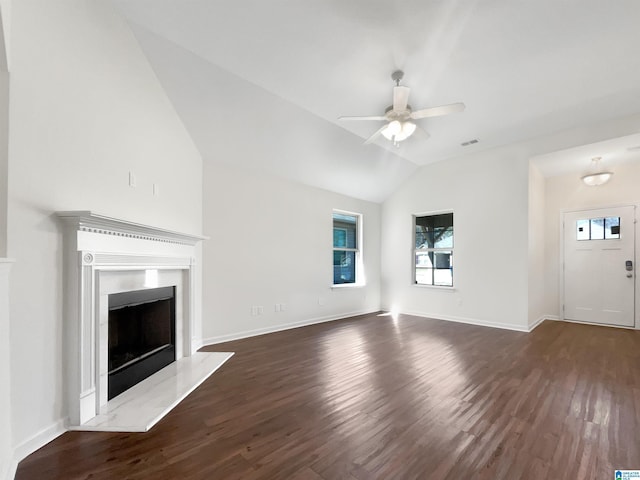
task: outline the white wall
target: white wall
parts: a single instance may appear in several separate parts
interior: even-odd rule
[[[379,310],[380,244],[380,205],[359,200],[285,180],[258,174],[214,162],[206,162],[204,170],[204,231],[212,238],[204,244],[203,318],[205,343],[213,343],[326,319]],[[363,214],[363,253],[366,271],[367,287],[332,289],[332,209],[339,209]],[[251,306],[263,306],[263,315],[251,316]],[[286,304],[285,312],[275,312],[275,304]]]
[[[9,478],[13,473],[12,423],[10,386],[11,382],[10,347],[9,288],[9,271],[12,263],[3,258],[7,252],[7,212],[8,190],[8,132],[9,110],[8,36],[9,35],[10,5],[10,0],[0,0],[0,19],[2,26],[1,30],[0,51],[0,433],[0,479]]]
[[[529,222],[528,245],[528,318],[529,328],[533,327],[539,322],[549,316],[549,312],[545,311],[545,235],[545,180],[540,170],[534,164],[530,163],[529,168],[529,201],[528,218]]]
[[[11,38],[11,8],[12,0],[0,0],[0,27],[1,31],[0,38],[0,65],[2,65],[2,70],[10,71],[10,52],[11,48],[10,44]]]
[[[0,257],[6,256],[7,250],[7,212],[8,190],[8,140],[9,94],[9,73],[0,70]]]
[[[17,261],[12,271],[11,313],[11,393],[13,409],[13,443],[19,455],[58,430],[65,415],[63,373],[63,323],[62,244],[61,229],[53,212],[60,210],[90,209],[102,214],[189,233],[201,233],[201,158],[163,91],[128,27],[107,2],[89,2],[81,0],[23,0],[12,5],[11,39],[12,55],[10,106],[8,252]],[[128,187],[128,171],[137,174],[137,188]],[[160,196],[152,195],[152,183],[160,184]]]
[[[503,148],[425,166],[383,204],[382,215],[382,273],[383,308],[388,309],[395,308],[404,313],[524,330],[528,324],[527,299],[528,163],[518,150]],[[454,290],[412,285],[412,214],[454,210]]]
[[[545,312],[561,317],[560,297],[561,275],[560,264],[561,246],[561,218],[562,212],[611,206],[628,205],[640,205],[640,167],[637,163],[620,165],[611,169],[615,173],[609,183],[598,187],[586,187],[580,179],[580,173],[546,178],[545,216]],[[636,252],[640,252],[640,236],[636,228]],[[636,326],[640,325],[638,312],[636,308]],[[640,298],[640,290],[636,292],[636,297]],[[636,282],[636,288],[640,288],[640,282]],[[640,215],[636,211],[636,218]],[[636,264],[639,259],[636,255]]]
[[[0,479],[9,478],[10,467],[12,462],[11,407],[9,386],[11,381],[10,374],[10,366],[9,362],[10,356],[9,305],[9,271],[12,264],[5,259],[0,258],[0,433]]]

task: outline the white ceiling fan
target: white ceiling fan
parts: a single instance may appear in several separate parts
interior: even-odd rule
[[[463,111],[466,106],[462,103],[456,103],[413,111],[408,104],[408,99],[410,88],[398,85],[405,74],[402,70],[392,72],[391,79],[397,83],[393,90],[393,104],[386,109],[384,115],[378,116],[342,116],[338,118],[339,120],[374,121],[384,121],[388,122],[378,130],[365,141],[364,144],[372,143],[381,134],[396,146],[402,141],[411,136],[418,128],[427,139],[430,135],[421,128],[418,127],[412,120],[446,115]]]

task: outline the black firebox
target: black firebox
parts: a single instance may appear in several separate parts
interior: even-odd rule
[[[108,399],[111,399],[173,362],[176,358],[175,343],[175,286],[126,292],[109,295],[108,340]]]

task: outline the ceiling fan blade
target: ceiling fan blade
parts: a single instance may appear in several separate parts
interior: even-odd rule
[[[370,137],[365,140],[364,145],[367,145],[371,143],[377,139],[385,128],[387,127],[387,124],[385,124],[372,135]]]
[[[407,110],[408,99],[410,88],[403,86],[395,86],[393,92],[393,112],[401,112]]]
[[[430,138],[430,134],[424,129],[421,126],[417,125],[415,131],[413,135],[414,137],[422,140],[426,140]]]
[[[358,121],[362,120],[363,121],[371,121],[369,120],[379,121],[386,120],[386,116],[342,116],[337,118],[339,119],[337,120],[342,120],[351,121],[355,120]]]
[[[433,117],[451,114],[463,111],[465,107],[464,103],[455,103],[452,104],[435,107],[419,110],[412,112],[410,116],[413,119],[420,119],[429,117]]]

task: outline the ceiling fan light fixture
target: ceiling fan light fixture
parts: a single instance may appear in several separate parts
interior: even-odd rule
[[[402,122],[395,120],[389,123],[381,132],[384,137],[389,140],[394,142],[398,142],[402,141],[406,139],[414,133],[416,129],[416,124],[412,122],[408,121]]]
[[[398,135],[402,132],[402,126],[400,122],[395,120],[388,123],[386,127],[381,132],[384,137],[391,141]]]
[[[581,177],[582,181],[588,186],[598,186],[602,185],[606,183],[612,178],[613,172],[606,171],[602,171],[600,167],[600,163],[601,157],[596,157],[592,159],[592,172]]]
[[[406,136],[405,138],[409,137],[415,132],[416,128],[416,124],[412,122],[408,121],[403,123],[403,132]]]

